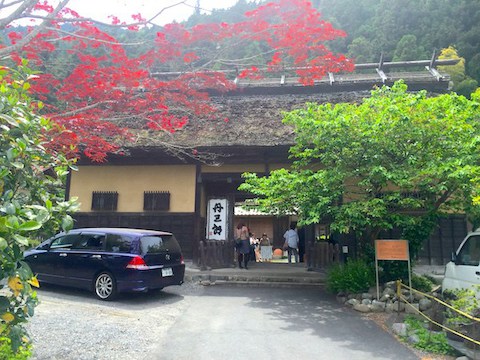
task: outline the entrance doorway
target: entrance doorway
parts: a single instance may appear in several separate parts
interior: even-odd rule
[[[276,216],[263,213],[255,209],[247,209],[243,207],[244,202],[236,202],[234,209],[234,220],[233,222],[235,227],[240,223],[244,224],[248,227],[254,238],[259,239],[261,238],[263,234],[267,234],[267,236],[270,240],[272,245],[272,251],[275,252],[275,250],[283,252],[283,248],[284,240],[283,235],[288,228],[291,221],[292,221],[292,217],[288,216]]]

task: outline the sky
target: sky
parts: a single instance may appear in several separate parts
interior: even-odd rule
[[[155,23],[161,25],[175,21],[179,22],[185,20],[193,13],[197,0],[71,0],[67,6],[77,11],[81,16],[88,17],[103,21],[107,21],[108,15],[114,15],[127,22],[131,21],[131,15],[140,13],[148,19],[163,9],[165,9]],[[238,0],[200,0],[200,5],[204,12],[216,8],[227,8],[233,6]],[[179,4],[171,8],[166,8],[175,4]],[[180,4],[182,2],[186,4]]]

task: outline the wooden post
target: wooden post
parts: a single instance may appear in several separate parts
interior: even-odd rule
[[[201,270],[206,270],[206,252],[205,245],[204,241],[200,241],[199,246],[199,266]]]

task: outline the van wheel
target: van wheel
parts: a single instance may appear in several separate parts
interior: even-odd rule
[[[101,272],[96,278],[94,284],[94,290],[95,294],[99,299],[104,300],[111,300],[115,298],[117,293],[116,288],[116,282],[114,278],[110,273],[106,272]]]

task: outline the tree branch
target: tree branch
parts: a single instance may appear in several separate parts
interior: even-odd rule
[[[50,115],[50,118],[53,119],[61,117],[73,116],[76,115],[81,112],[93,109],[105,104],[111,103],[115,103],[117,101],[112,100],[109,100],[105,101],[97,102],[94,104],[90,105],[80,108],[75,109],[67,112],[55,114],[56,115]]]
[[[143,26],[150,25],[159,26],[153,23],[154,20],[161,15],[164,11],[182,4],[187,5],[184,0],[168,6],[164,7],[157,13],[149,19],[144,21],[127,23],[115,24],[108,23],[88,17],[68,18],[60,18],[55,21],[64,23],[81,22],[90,22],[90,23],[104,26],[114,28],[122,28],[134,26]],[[17,15],[17,17],[11,20],[26,18],[42,20],[46,20],[50,17],[32,14],[28,14],[28,16],[21,16],[20,17],[21,13]],[[35,3],[39,0],[27,0]]]
[[[163,148],[165,152],[182,159],[188,158],[193,159],[205,164],[219,166],[221,163],[220,159],[230,156],[227,154],[217,154],[212,152],[206,151],[195,151],[196,149],[192,147],[180,145],[162,141],[157,141],[156,146]],[[137,141],[144,138],[150,138],[150,136],[146,135],[137,134]]]
[[[6,17],[7,18],[0,19],[0,29],[3,29],[2,30],[13,21],[19,18],[24,11],[30,11],[37,2],[37,0],[21,0],[8,4],[7,6],[3,6],[2,9],[9,7],[18,3],[22,3],[11,15]]]
[[[456,187],[446,191],[438,198],[434,204],[434,208],[437,209],[455,192],[457,188]]]
[[[0,58],[4,57],[11,53],[19,50],[27,44],[39,34],[55,17],[67,4],[70,0],[62,0],[57,6],[52,13],[49,14],[41,24],[37,26],[26,36],[13,45],[5,47],[0,49]],[[32,2],[36,3],[38,1],[28,0],[28,4]]]
[[[81,39],[93,41],[101,43],[116,45],[127,46],[133,46],[142,45],[146,43],[146,41],[139,42],[135,43],[122,43],[114,41],[110,41],[101,39],[98,39],[73,33],[63,30],[57,28],[45,27],[45,29],[50,30],[56,31],[56,32]],[[53,40],[49,40],[50,42],[57,41],[62,41],[62,38],[60,38]]]

